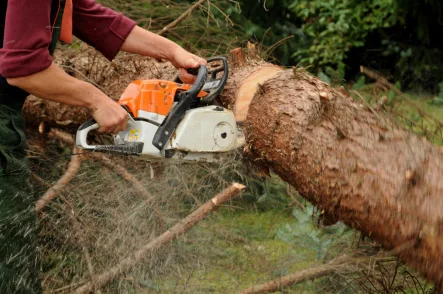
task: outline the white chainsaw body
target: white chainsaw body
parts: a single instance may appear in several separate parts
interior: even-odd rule
[[[239,147],[240,142],[236,123],[233,112],[221,107],[212,105],[188,110],[178,125],[176,129],[170,138],[167,145],[161,150],[152,145],[153,138],[158,128],[157,124],[161,124],[166,116],[140,110],[137,117],[134,121],[129,120],[126,131],[118,133],[114,138],[114,143],[117,146],[126,142],[143,142],[143,149],[140,155],[143,159],[150,159],[155,160],[167,158],[172,158],[188,160],[207,161],[213,161],[217,159],[219,153],[226,152]]]

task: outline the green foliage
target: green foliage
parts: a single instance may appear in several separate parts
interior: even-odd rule
[[[225,11],[230,17],[236,26],[238,31],[243,31],[248,39],[254,42],[262,43],[265,48],[265,55],[275,59],[274,62],[286,65],[294,62],[291,56],[300,46],[308,46],[305,43],[305,37],[299,23],[296,22],[293,12],[289,9],[289,5],[294,1],[291,0],[240,0],[240,9],[226,8]],[[285,41],[281,41],[292,36],[296,36],[296,38],[289,39]],[[225,6],[229,6],[228,2]]]
[[[442,81],[439,85],[439,90],[440,88],[439,95],[435,97],[434,96],[434,100],[433,98],[429,103],[429,104],[438,105],[443,105],[443,83]]]
[[[394,67],[390,72],[394,75],[396,79],[402,81],[402,84],[411,89],[426,89],[437,90],[437,84],[441,78],[441,73],[443,65],[443,51],[436,48],[430,48],[423,46],[419,46],[401,42],[397,40],[383,39],[380,44],[384,47],[380,58],[383,58],[396,60]]]
[[[297,220],[293,223],[287,224],[277,232],[276,236],[282,240],[289,243],[306,248],[309,248],[315,251],[317,259],[321,260],[326,258],[333,248],[339,244],[341,239],[352,236],[352,230],[341,222],[329,227],[321,228],[315,223],[318,216],[313,206],[309,205],[305,210],[293,209],[293,217]]]
[[[393,1],[379,0],[375,1],[331,0],[327,1],[319,0],[314,1],[302,0],[296,0],[288,7],[293,11],[295,15],[303,21],[302,29],[309,39],[311,44],[308,48],[303,48],[294,53],[293,57],[298,61],[304,65],[314,65],[317,69],[329,65],[338,68],[340,65],[343,69],[347,51],[355,47],[361,47],[365,45],[365,41],[369,33],[378,29],[391,27],[399,22],[399,17],[396,13],[397,9],[397,4]]]
[[[271,177],[261,178],[253,176],[242,176],[242,182],[244,182],[248,188],[243,194],[243,200],[252,204],[261,210],[276,209],[283,209],[287,207],[288,203],[287,184],[282,181],[279,177],[275,175],[271,175]]]
[[[366,83],[366,77],[364,76],[360,76],[360,77],[356,83],[352,86],[352,89],[356,90],[360,89],[364,87]]]
[[[369,1],[347,0],[265,0],[239,0],[241,11],[232,7],[226,11],[237,26],[238,30],[242,30],[251,40],[263,43],[266,55],[272,53],[272,57],[284,65],[293,65],[300,64],[325,81],[333,83],[343,83],[343,79],[349,80],[354,79],[360,65],[369,66],[402,83],[402,88],[433,91],[437,92],[443,66],[443,47],[439,38],[431,38],[440,34],[443,11],[443,3],[438,0],[415,1],[409,0],[383,0]],[[326,71],[332,71],[340,74],[331,74]]]

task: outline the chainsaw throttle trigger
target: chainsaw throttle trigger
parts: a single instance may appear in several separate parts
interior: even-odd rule
[[[160,126],[158,128],[153,138],[152,144],[158,149],[161,150],[166,146],[168,141],[172,135],[179,123],[182,119],[186,112],[191,106],[194,102],[198,100],[198,95],[204,86],[207,79],[208,71],[205,65],[200,65],[196,79],[194,83],[191,88],[187,91],[181,92],[177,94],[177,104],[170,110]]]

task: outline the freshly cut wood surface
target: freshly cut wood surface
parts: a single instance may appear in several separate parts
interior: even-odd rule
[[[275,66],[267,66],[258,69],[257,71],[251,73],[242,83],[238,91],[236,98],[234,109],[235,117],[237,122],[243,122],[245,121],[248,109],[253,97],[257,91],[257,88],[262,84],[272,78],[276,76],[276,74],[283,71],[283,69],[279,67]]]

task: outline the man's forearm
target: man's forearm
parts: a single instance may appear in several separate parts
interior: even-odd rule
[[[145,56],[149,56],[158,59],[164,59],[171,60],[175,53],[173,52],[182,49],[179,45],[168,39],[143,29],[139,26],[135,26],[131,32],[122,46],[121,51],[137,54]]]
[[[94,86],[86,82],[82,81],[70,76],[59,67],[53,63],[50,67],[42,71],[32,75],[23,77],[7,79],[8,83],[14,86],[21,88],[29,93],[41,98],[74,106],[87,107],[93,109],[94,105],[98,103],[100,99],[105,99],[108,97]]]
[[[133,53],[145,56],[149,56],[158,59],[165,59],[171,62],[173,66],[180,69],[180,78],[184,83],[192,84],[195,80],[195,76],[187,72],[186,69],[193,68],[197,68],[198,66],[207,64],[206,60],[193,54],[192,54],[174,42],[158,35],[150,32],[139,27],[135,26],[129,34],[125,41],[120,49],[122,51]]]
[[[93,116],[99,125],[99,132],[110,132],[115,134],[126,129],[127,125],[128,113],[117,103],[91,84],[77,79],[70,76],[53,62],[48,68],[33,75],[17,78],[11,78],[7,79],[8,83],[24,90],[31,94],[44,99],[61,103],[73,106],[87,107],[93,111]]]

